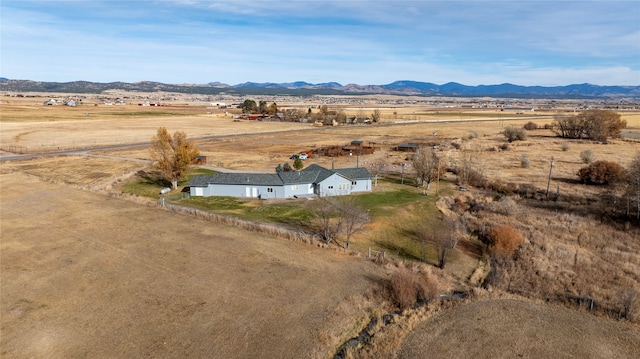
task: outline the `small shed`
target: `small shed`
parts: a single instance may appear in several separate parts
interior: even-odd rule
[[[201,165],[206,165],[207,163],[207,156],[201,155],[198,155],[194,161],[194,164]]]
[[[418,150],[419,146],[416,144],[398,144],[396,148],[397,151],[406,152],[415,152]]]

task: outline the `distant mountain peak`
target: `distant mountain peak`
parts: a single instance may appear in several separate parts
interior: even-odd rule
[[[141,81],[133,83],[118,82],[102,83],[84,81],[60,82],[46,82],[26,80],[12,80],[0,77],[0,91],[98,93],[108,90],[125,90],[151,92],[159,91],[207,94],[217,94],[222,92],[249,95],[310,95],[317,94],[336,95],[381,94],[422,96],[475,97],[485,96],[496,97],[574,98],[623,98],[640,99],[640,86],[602,86],[586,83],[563,86],[524,86],[507,83],[488,85],[469,86],[455,82],[448,82],[441,85],[428,82],[401,80],[384,85],[361,85],[352,83],[345,85],[335,82],[330,82],[314,84],[303,81],[280,83],[265,82],[265,83],[252,82],[230,85],[219,82],[210,82],[206,84],[167,84],[151,81]]]

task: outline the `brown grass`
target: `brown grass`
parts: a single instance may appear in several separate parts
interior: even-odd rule
[[[145,166],[149,149],[142,147],[91,153],[105,157],[60,157],[2,163],[2,207],[2,310],[3,356],[131,356],[246,356],[325,357],[362,328],[370,317],[389,309],[370,293],[385,275],[359,259],[252,232],[71,188],[112,191],[112,186]],[[513,260],[496,263],[492,270],[501,274],[492,289],[534,299],[562,303],[574,309],[635,321],[640,320],[640,305],[633,294],[640,291],[640,233],[631,224],[601,222],[585,204],[597,198],[602,188],[578,184],[576,173],[583,165],[579,153],[590,149],[597,159],[607,159],[626,167],[640,143],[615,139],[606,144],[579,140],[569,141],[555,137],[548,129],[529,131],[526,139],[501,150],[506,141],[501,133],[507,125],[522,126],[529,119],[501,119],[514,114],[492,110],[442,110],[413,106],[380,108],[386,119],[382,125],[315,128],[307,124],[236,121],[211,107],[180,104],[155,109],[130,106],[43,107],[39,99],[3,100],[0,105],[1,149],[44,151],[149,141],[159,126],[186,132],[189,136],[240,135],[197,141],[202,153],[208,156],[209,166],[254,171],[271,171],[293,153],[329,145],[345,145],[358,138],[379,148],[374,155],[335,158],[321,157],[304,161],[330,167],[364,166],[375,159],[386,159],[390,174],[398,174],[407,154],[391,150],[397,143],[440,143],[439,152],[452,168],[470,153],[475,167],[496,189],[527,187],[531,192],[549,190],[573,201],[550,206],[551,202],[513,199],[494,201],[495,192],[484,195],[473,189],[464,199],[452,200],[453,212],[472,211],[474,225],[508,224],[525,237]],[[594,322],[627,339],[611,321],[554,307],[501,302],[507,314],[494,322],[483,319],[483,329],[457,322],[478,332],[451,336],[457,340],[471,340],[508,353],[533,353],[538,347],[486,341],[486,333],[526,319],[553,314],[580,328]],[[446,267],[458,284],[479,285],[490,270],[483,245],[473,237],[463,240]],[[363,353],[384,355],[386,348],[398,348],[406,334],[426,322],[433,305],[399,320],[382,339]],[[560,336],[555,340],[539,337],[550,344],[550,353],[586,354],[572,343],[569,328],[551,321]],[[353,239],[357,249],[359,237],[393,235],[396,244],[408,239],[395,226],[405,225],[382,220]],[[640,113],[622,113],[630,132],[640,133]],[[454,350],[466,347],[443,340],[443,332],[427,336]],[[608,350],[609,337],[589,328],[589,332],[608,342],[589,339]],[[352,113],[380,107],[373,104],[343,108]],[[491,116],[497,120],[462,122],[457,121]],[[391,125],[392,117],[417,123]],[[520,166],[523,154],[531,160],[528,169]],[[488,357],[498,353],[469,346]],[[540,118],[533,120],[541,127],[552,121]],[[622,353],[638,354],[622,345]],[[444,179],[452,184],[455,178],[449,173]],[[495,305],[489,301],[483,303],[489,311]],[[530,331],[545,331],[532,323]],[[547,183],[552,156],[551,182]]]
[[[378,356],[379,358],[392,357],[414,358],[421,357],[451,357],[504,358],[521,357],[532,358],[587,357],[610,358],[637,358],[640,354],[640,330],[630,325],[591,317],[587,314],[573,311],[565,308],[510,299],[495,299],[471,302],[440,313],[416,326],[406,337],[395,354]]]
[[[358,331],[365,324],[377,305],[364,295],[385,277],[383,271],[367,261],[340,253],[242,230],[62,185],[43,182],[32,176],[11,173],[0,175],[2,232],[1,253],[1,294],[2,357],[142,357],[329,357],[338,345]]]

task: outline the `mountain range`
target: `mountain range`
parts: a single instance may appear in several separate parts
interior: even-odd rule
[[[84,81],[62,82],[46,82],[0,78],[0,91],[29,92],[97,93],[109,90],[121,90],[147,92],[155,92],[159,91],[210,95],[221,93],[243,95],[284,95],[303,96],[316,94],[329,95],[354,95],[375,94],[460,97],[482,97],[549,98],[640,98],[640,86],[600,86],[586,83],[563,86],[523,86],[506,83],[502,84],[470,86],[452,82],[441,85],[427,82],[409,81],[397,81],[384,85],[367,85],[349,84],[345,85],[335,82],[331,82],[314,84],[302,81],[285,83],[263,83],[249,82],[233,85],[216,82],[201,84],[169,84],[147,81],[130,83],[122,82],[103,83]]]

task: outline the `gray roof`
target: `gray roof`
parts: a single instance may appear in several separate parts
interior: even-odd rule
[[[369,171],[365,168],[360,167],[358,168],[349,168],[337,169],[334,171],[346,177],[354,180],[363,179],[370,179],[373,177]]]
[[[278,186],[290,184],[299,184],[318,183],[335,174],[345,177],[352,180],[363,179],[370,179],[373,177],[366,168],[349,168],[330,170],[315,164],[313,164],[298,172],[282,172],[273,174],[253,173],[230,173],[216,172],[210,175],[202,175],[194,176],[190,181],[188,185],[194,187],[205,187],[209,184],[227,184],[240,185],[244,184],[251,185]]]

